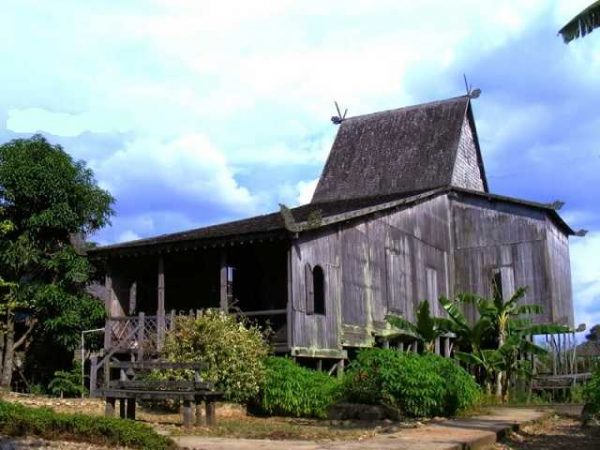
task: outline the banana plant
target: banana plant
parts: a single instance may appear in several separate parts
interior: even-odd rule
[[[590,5],[578,14],[557,32],[562,36],[565,43],[568,43],[573,40],[591,33],[596,28],[600,27],[600,0],[596,0]]]
[[[423,352],[433,352],[436,339],[447,333],[451,324],[448,319],[440,318],[432,316],[428,299],[419,303],[416,314],[416,322],[413,323],[401,316],[395,315],[390,315],[386,316],[386,320],[390,325],[396,329],[395,336],[410,336],[423,344],[422,349]]]

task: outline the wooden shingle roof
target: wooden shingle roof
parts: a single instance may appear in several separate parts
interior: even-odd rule
[[[453,172],[463,123],[467,117],[474,128],[468,95],[445,100],[348,118],[342,121],[312,201],[319,202],[351,198],[388,195],[452,185]],[[487,185],[475,132],[476,144],[485,190]]]
[[[453,193],[460,196],[472,196],[492,202],[512,204],[543,211],[568,235],[574,234],[573,230],[566,224],[551,205],[487,193],[448,186],[421,191],[370,197],[307,204],[288,210],[299,229],[291,231],[282,213],[277,212],[211,226],[99,247],[88,251],[90,256],[105,257],[112,253],[125,254],[133,254],[139,251],[146,252],[159,252],[166,248],[178,248],[219,246],[264,239],[290,239],[295,233],[309,231],[360,218],[395,208],[405,208],[438,196]]]

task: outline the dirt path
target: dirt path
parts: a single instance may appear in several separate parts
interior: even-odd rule
[[[573,417],[553,416],[538,423],[526,425],[517,433],[511,433],[510,437],[503,442],[495,446],[495,450],[600,450],[600,430],[598,427],[594,428],[582,428],[580,421]]]

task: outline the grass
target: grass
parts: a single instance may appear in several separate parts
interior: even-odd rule
[[[111,446],[124,446],[135,448],[153,450],[168,450],[176,447],[171,439],[160,435],[150,426],[142,423],[128,420],[76,414],[59,413],[47,408],[37,408],[27,407],[19,404],[0,401],[0,433],[9,436],[35,436],[50,440],[62,440],[83,442]]]

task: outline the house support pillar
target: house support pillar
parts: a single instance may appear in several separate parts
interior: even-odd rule
[[[227,312],[229,311],[228,290],[228,275],[227,256],[225,250],[222,250],[220,254],[220,307],[222,311]]]
[[[162,255],[160,255],[158,261],[158,279],[157,292],[158,292],[157,301],[157,350],[161,351],[164,340],[165,330],[165,278],[164,259]]]

